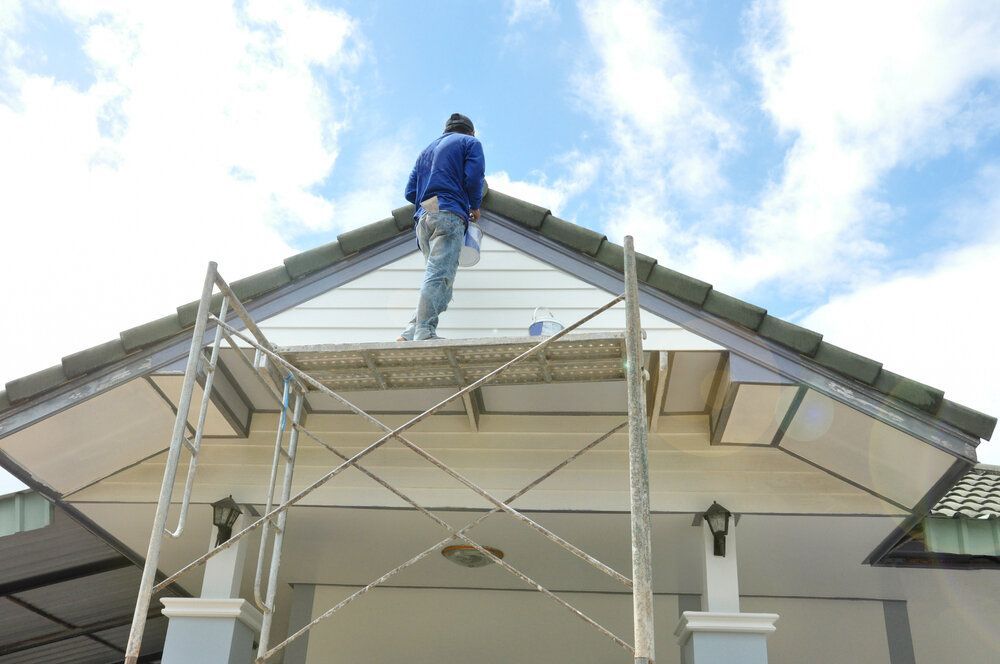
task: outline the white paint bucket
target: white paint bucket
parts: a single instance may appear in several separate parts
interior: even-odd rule
[[[560,322],[556,320],[551,311],[547,308],[537,307],[534,311],[531,323],[529,327],[529,336],[550,336],[562,330],[564,327]]]
[[[459,267],[470,267],[476,265],[480,259],[480,248],[483,235],[482,229],[475,222],[469,222],[467,230],[465,234],[463,245],[460,251],[459,262]]]

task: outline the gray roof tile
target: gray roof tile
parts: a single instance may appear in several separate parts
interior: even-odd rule
[[[502,193],[495,190],[489,190],[483,201],[482,207],[487,210],[511,219],[531,228],[536,229],[540,228],[546,217],[550,214],[549,210]]]
[[[337,237],[343,250],[348,254],[356,253],[368,247],[392,238],[400,233],[393,216],[380,221],[343,233]]]
[[[97,368],[116,362],[125,358],[127,354],[120,338],[112,340],[67,356],[62,359],[62,365],[65,375],[69,378],[74,378],[85,374]]]
[[[961,430],[974,435],[985,440],[989,440],[994,432],[998,419],[946,399],[942,399],[941,404],[936,413],[936,417],[952,425]]]
[[[397,228],[400,232],[409,230],[413,228],[415,224],[413,216],[415,212],[415,205],[411,204],[392,210],[392,216],[395,222]]]
[[[880,363],[823,341],[817,351],[814,358],[817,363],[836,372],[867,384],[874,385],[882,366]]]
[[[287,284],[292,280],[283,264],[276,267],[230,283],[233,292],[240,301],[250,300]]]
[[[822,340],[822,335],[807,329],[770,315],[765,315],[757,331],[763,337],[788,347],[804,355],[812,356],[816,353]]]
[[[729,320],[752,330],[756,330],[760,325],[766,314],[766,310],[713,289],[709,292],[703,305],[705,311]]]
[[[712,288],[710,284],[688,276],[670,269],[657,263],[652,269],[647,279],[648,284],[672,296],[696,305],[700,307],[704,302]]]
[[[284,265],[290,277],[296,279],[325,268],[343,259],[347,255],[338,242],[334,241],[289,257],[284,260]]]
[[[199,299],[180,306],[176,309],[179,324],[184,328],[192,326],[195,320],[200,303]],[[211,300],[209,309],[212,314],[218,315],[221,307],[221,302],[223,297],[221,293],[216,293]]]
[[[561,219],[549,214],[542,223],[539,230],[542,235],[590,256],[595,256],[606,239],[604,235],[583,227]]]
[[[120,333],[120,338],[125,349],[128,353],[168,338],[183,331],[176,312],[162,318],[131,328]]]
[[[940,499],[930,512],[931,516],[958,517],[983,520],[1000,519],[1000,467],[981,464],[972,469],[955,484],[944,497]]]
[[[6,393],[9,400],[15,403],[29,398],[58,386],[67,380],[61,364],[59,364],[11,381],[6,383]]]
[[[600,263],[619,272],[624,273],[624,248],[605,239],[594,258]],[[637,278],[642,282],[647,282],[652,271],[657,262],[655,258],[636,252]]]
[[[8,408],[11,406],[11,402],[7,395],[5,388],[4,390],[0,390],[0,411]]]
[[[929,413],[935,413],[943,400],[943,391],[896,374],[883,368],[876,379],[875,386],[879,391],[896,398],[900,399]]]

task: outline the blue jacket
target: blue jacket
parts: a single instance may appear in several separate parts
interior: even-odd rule
[[[439,209],[456,213],[468,223],[470,210],[480,208],[485,170],[485,159],[482,145],[476,137],[454,132],[449,132],[436,139],[419,155],[409,178],[405,193],[406,199],[417,206],[413,219],[418,219],[423,212],[419,203],[434,196],[438,197]]]

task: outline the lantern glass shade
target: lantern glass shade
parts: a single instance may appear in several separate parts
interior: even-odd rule
[[[242,512],[237,503],[229,496],[212,504],[213,510],[213,524],[218,528],[217,546],[229,540],[232,534],[232,527],[240,516]]]
[[[713,536],[714,542],[713,553],[717,556],[725,556],[725,539],[728,532],[728,526],[731,513],[717,502],[713,502],[712,506],[704,513],[704,518],[708,524],[709,529]]]

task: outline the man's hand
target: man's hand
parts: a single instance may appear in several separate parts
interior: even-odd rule
[[[480,209],[474,209],[470,211],[470,215],[473,221],[474,221],[478,222],[480,218]]]

